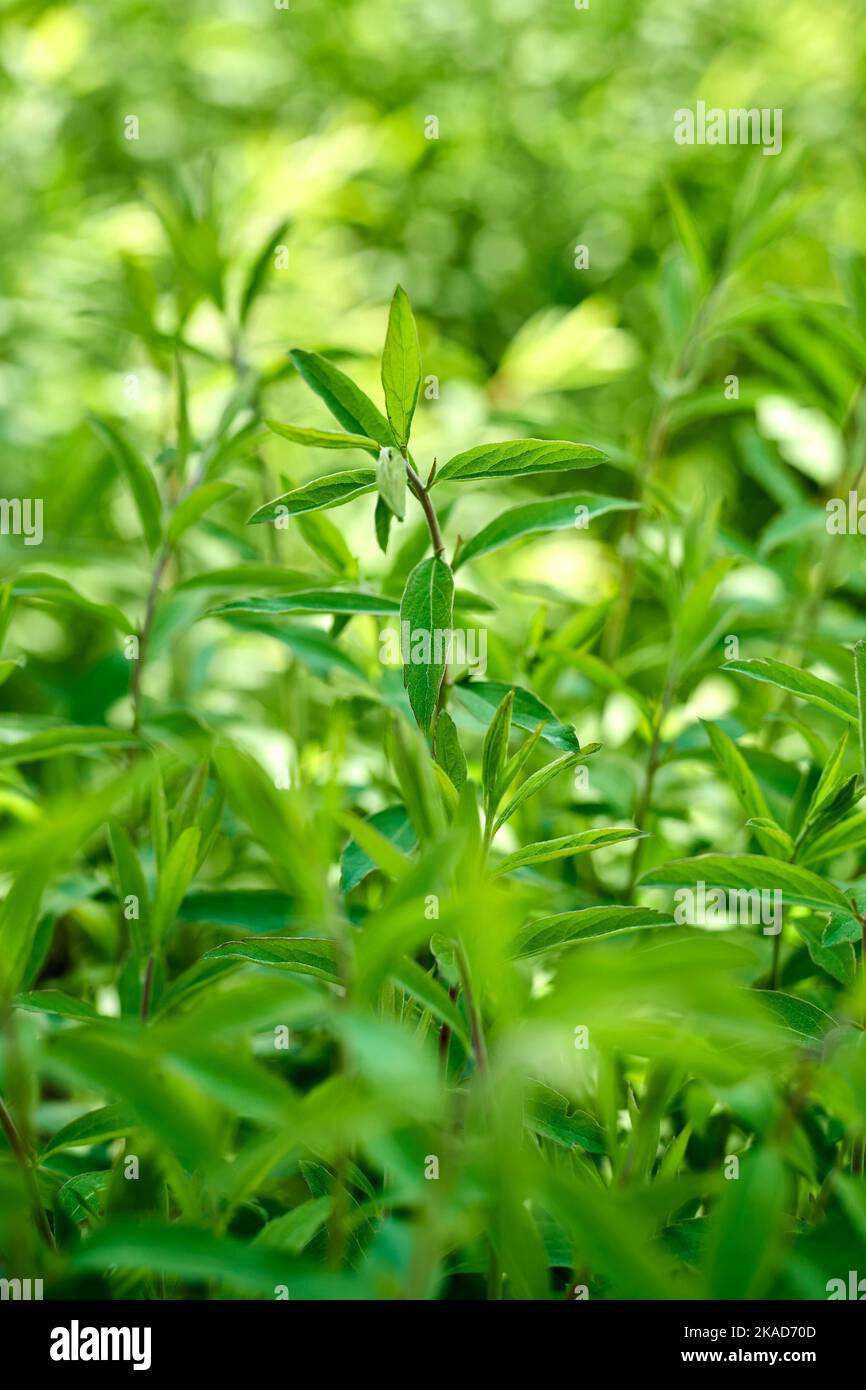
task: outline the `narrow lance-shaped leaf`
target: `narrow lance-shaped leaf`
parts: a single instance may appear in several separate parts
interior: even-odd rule
[[[142,741],[136,736],[125,731],[95,726],[62,726],[45,730],[28,738],[9,743],[0,744],[0,763],[15,763],[42,760],[74,752],[86,752],[92,750],[107,750],[142,746]]]
[[[334,589],[292,593],[284,596],[251,597],[227,602],[210,609],[204,616],[238,613],[264,614],[270,616],[301,613],[325,613],[348,616],[355,614],[387,615],[399,612],[399,601],[386,596],[366,593],[361,591]]]
[[[330,940],[315,938],[272,938],[258,937],[245,940],[225,942],[205,952],[203,959],[235,959],[262,965],[281,967],[293,973],[304,974],[335,983],[339,980],[336,948]]]
[[[601,744],[586,745],[579,753],[567,753],[533,774],[524,782],[497,816],[494,829],[497,830],[508,821],[521,804],[533,796],[563,771],[586,761],[601,748]]]
[[[495,809],[499,784],[507,758],[513,706],[514,702],[514,689],[509,689],[495,712],[484,738],[482,749],[482,784],[485,800],[486,814],[491,817]]]
[[[457,791],[461,791],[467,780],[467,762],[453,718],[446,710],[442,710],[437,718],[435,732],[435,750],[437,762],[447,774]]]
[[[471,680],[458,683],[453,690],[461,704],[483,723],[487,724],[491,713],[499,704],[508,689],[514,688],[514,700],[511,721],[518,727],[533,733],[542,724],[541,739],[564,751],[580,751],[580,744],[573,726],[562,723],[550,708],[532,692],[518,686],[511,687],[504,683],[484,680]]]
[[[374,526],[377,543],[382,554],[387,553],[388,543],[393,514],[381,494],[377,498],[374,516]]]
[[[129,918],[130,930],[139,959],[144,957],[150,937],[150,900],[146,882],[136,850],[126,830],[117,822],[111,822],[109,829],[109,835],[125,917],[127,903],[137,911]],[[129,903],[129,899],[135,899],[134,903]]]
[[[534,843],[504,857],[494,868],[494,876],[500,876],[519,868],[556,859],[584,854],[607,846],[642,837],[643,832],[629,827],[612,827],[604,829],[582,831],[553,840]]]
[[[349,832],[354,842],[372,863],[392,879],[399,879],[409,865],[409,859],[394,842],[378,830],[369,820],[365,820],[346,811],[339,818],[340,822]]]
[[[673,862],[647,870],[639,881],[643,887],[656,886],[695,885],[702,882],[709,886],[745,891],[778,890],[786,902],[850,915],[851,910],[846,896],[831,883],[798,866],[760,855],[738,854],[728,855],[707,854]]]
[[[417,403],[421,381],[421,358],[416,325],[408,298],[402,287],[398,286],[392,301],[382,362],[382,379],[388,417],[401,449],[405,449],[410,433],[412,420]]]
[[[732,660],[724,663],[720,669],[743,675],[757,681],[773,685],[828,712],[848,720],[853,723],[858,723],[858,702],[850,692],[839,686],[771,658]]]
[[[778,858],[779,842],[776,836],[765,831],[762,822],[768,822],[775,827],[765,798],[750,767],[734,741],[718,726],[709,721],[702,721],[714,753],[748,820],[755,830],[757,837],[765,851]]]
[[[511,477],[556,472],[593,466],[603,461],[606,457],[601,451],[590,446],[563,441],[549,441],[534,439],[525,439],[478,446],[455,456],[438,469],[434,479],[434,485],[444,481],[462,481],[495,477]]]
[[[27,963],[38,921],[41,901],[50,869],[50,864],[26,864],[8,891],[0,909],[0,1000],[17,990]]]
[[[284,219],[274,229],[250,267],[240,302],[239,321],[242,327],[245,323],[251,310],[264,285],[267,274],[277,249],[283,241],[290,225],[288,219]]]
[[[861,762],[861,772],[866,782],[866,641],[861,639],[854,644],[854,666]]]
[[[158,946],[174,922],[180,905],[195,872],[200,833],[198,827],[190,827],[181,834],[167,855],[159,876],[152,915],[152,940],[154,946]]]
[[[269,419],[264,422],[269,430],[281,437],[304,447],[330,449],[359,449],[374,455],[378,454],[379,448],[375,441],[365,435],[299,427]]]
[[[496,550],[516,540],[532,534],[571,529],[582,531],[596,518],[610,512],[636,509],[639,504],[628,500],[583,493],[554,497],[512,508],[501,514],[465,543],[455,561],[455,569],[469,561]]]
[[[412,710],[420,727],[427,733],[432,721],[446,667],[451,635],[454,585],[450,567],[437,555],[421,561],[411,572],[406,582],[400,609],[401,630],[406,648],[403,652],[403,677]]]
[[[76,609],[108,622],[126,634],[133,629],[128,617],[114,605],[96,603],[86,598],[65,581],[55,576],[35,571],[30,571],[16,577],[9,589],[11,598]],[[11,603],[6,609],[7,617],[11,612]]]
[[[168,529],[168,539],[174,543],[212,507],[236,491],[235,485],[224,481],[210,481],[202,484],[189,493],[177,506],[171,517]]]
[[[249,519],[248,524],[258,524],[273,521],[280,517],[312,511],[325,510],[341,506],[359,496],[372,491],[377,486],[377,476],[375,468],[362,467],[324,476],[296,488],[269,502],[257,510]]]
[[[144,460],[125,435],[107,421],[98,417],[91,417],[90,423],[112,453],[132,492],[148,548],[153,552],[160,543],[162,535],[162,506],[155,478]]]
[[[382,446],[394,446],[396,442],[391,426],[374,404],[353,381],[330,361],[318,354],[295,349],[290,352],[290,358],[307,385],[318,394],[332,414],[345,429],[357,435],[365,435]]]
[[[603,905],[570,912],[557,913],[531,922],[519,931],[512,942],[512,954],[518,958],[524,958],[603,936],[674,925],[673,916],[642,907],[627,907]]]

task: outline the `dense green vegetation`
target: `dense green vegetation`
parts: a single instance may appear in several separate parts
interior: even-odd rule
[[[0,360],[0,1278],[41,1278],[53,1298],[823,1298],[866,1263],[866,809],[866,595],[857,497],[866,453],[866,201],[863,190],[864,55],[855,4],[555,3],[515,0],[291,1],[11,3],[1,17]],[[698,103],[784,112],[782,149],[674,142],[675,111]]]

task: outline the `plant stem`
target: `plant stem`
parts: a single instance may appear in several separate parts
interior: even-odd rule
[[[666,684],[655,722],[643,786],[635,811],[635,827],[642,832],[650,809],[654,780],[661,759],[662,745],[662,728],[672,702],[676,684],[675,663],[673,659],[668,670]],[[633,852],[627,892],[629,902],[633,898],[635,887],[640,871],[643,853],[644,839],[636,840]]]
[[[142,991],[141,1002],[141,1020],[146,1021],[149,1013],[155,964],[155,954],[152,950],[147,961]]]
[[[489,1062],[481,1018],[474,995],[468,961],[462,943],[458,942],[456,955],[469,1021],[473,1053],[479,1077],[483,1082],[486,1100],[489,1080]]]
[[[774,937],[773,944],[772,961],[770,979],[770,988],[773,990],[778,990],[781,945],[782,931],[780,930]]]
[[[160,584],[172,552],[172,546],[166,542],[159,552],[152,576],[147,600],[145,616],[140,635],[138,657],[133,666],[131,689],[133,712],[133,733],[140,733],[141,715],[142,677],[154,619]]]
[[[430,533],[435,555],[440,556],[444,554],[445,547],[435,510],[427,489],[412,464],[407,458],[405,462],[408,477],[412,490],[423,508]]]
[[[4,1102],[0,1098],[0,1126],[5,1134],[13,1155],[21,1170],[29,1193],[37,1228],[47,1247],[52,1250],[55,1248],[55,1241],[39,1191],[32,1159]]]

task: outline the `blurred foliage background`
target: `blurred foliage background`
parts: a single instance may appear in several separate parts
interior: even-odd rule
[[[824,1296],[825,1280],[866,1260],[859,1000],[851,933],[822,958],[822,914],[801,904],[774,962],[772,941],[753,932],[663,934],[665,956],[631,939],[583,946],[543,980],[519,973],[501,943],[535,912],[664,899],[634,880],[675,857],[756,847],[700,719],[716,720],[743,748],[776,820],[796,837],[840,731],[832,715],[720,669],[726,657],[778,657],[854,692],[851,644],[863,635],[864,576],[858,537],[828,537],[824,503],[856,486],[865,448],[862,385],[866,368],[866,53],[858,4],[618,0],[577,11],[567,0],[293,0],[285,11],[264,0],[3,3],[0,8],[0,426],[4,497],[44,498],[44,544],[0,536],[0,580],[9,585],[1,688],[3,870],[19,892],[5,918],[40,920],[22,986],[84,1001],[103,1021],[34,1003],[11,1014],[2,1055],[6,1097],[45,1160],[36,1179],[67,1261],[45,1267],[60,1290],[159,1296],[203,1288],[260,1294],[285,1281],[298,1296],[562,1296],[577,1282],[596,1296]],[[428,539],[415,517],[379,553],[369,497],[303,527],[245,529],[255,506],[333,465],[260,429],[261,416],[327,428],[325,408],[304,389],[285,354],[293,345],[328,353],[375,397],[387,304],[399,281],[417,313],[428,389],[419,405],[412,450],[423,469],[479,442],[523,435],[589,441],[609,456],[590,478],[525,481],[447,494],[446,537],[470,536],[507,504],[580,486],[642,506],[475,560],[462,575],[488,639],[488,678],[528,686],[602,750],[585,788],[555,783],[520,823],[523,841],[636,819],[653,838],[556,865],[505,895],[463,884],[452,906],[491,1030],[498,1110],[468,1110],[469,1156],[436,1209],[422,1170],[451,1094],[438,1083],[430,1022],[379,996],[381,964],[364,963],[369,994],[342,1022],[294,978],[250,968],[203,1004],[199,958],[239,930],[316,934],[339,918],[336,863],[347,838],[339,810],[371,815],[400,799],[383,732],[405,703],[398,671],[381,667],[377,618],[264,626],[199,618],[232,588],[199,579],[228,567],[275,564],[300,583],[363,583],[395,598]],[[140,1005],[104,823],[119,815],[154,887],[161,814],[135,755],[80,747],[16,757],[15,744],[70,725],[131,729],[130,666],[122,643],[144,625],[153,598],[140,722],[167,783],[170,842],[195,812],[216,837],[196,872],[200,902],[184,901],[157,994],[185,981],[152,1030],[130,1031]],[[233,485],[155,571],[116,438],[145,460],[168,507],[196,467]],[[672,113],[697,102],[784,110],[784,148],[676,146]],[[93,1132],[91,1148],[49,1144],[60,1127],[115,1101],[130,1105],[150,1177],[137,1214],[118,1177],[128,1117]],[[280,1070],[293,1095],[292,1145],[267,1065],[230,1066],[237,1037],[296,1018],[311,1029]],[[788,1013],[781,1035],[742,986],[774,984],[848,1033],[812,1094],[816,1015]],[[513,1137],[529,1075],[591,1120],[533,1130],[545,1169]],[[18,1166],[4,1165],[3,1267],[29,1271],[44,1260],[21,1223]],[[864,859],[854,832],[811,862],[857,892]],[[346,896],[347,920],[401,910],[376,873]],[[602,1051],[577,1076],[561,1049],[584,1022]],[[723,1156],[752,1151],[753,1178],[720,1199]],[[239,1245],[304,1206],[256,1263]],[[150,1222],[132,1256],[105,1216]],[[268,837],[276,823],[307,869],[283,865]],[[476,768],[483,723],[454,712]],[[171,1078],[170,1105],[147,1089],[156,1061]],[[270,803],[284,768],[299,802]],[[340,1073],[342,1055],[354,1056],[367,1090]],[[456,1060],[450,1080],[460,1093],[473,1068]],[[856,737],[835,761],[856,773]],[[536,1225],[524,1213],[527,1193],[545,1208]],[[457,997],[445,950],[438,976]],[[206,790],[185,792],[203,765]]]

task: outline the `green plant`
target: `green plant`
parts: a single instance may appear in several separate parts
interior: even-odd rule
[[[4,463],[0,554],[0,1278],[44,1278],[46,1298],[821,1299],[855,1295],[866,1272],[863,946],[866,890],[862,477],[866,427],[866,271],[857,121],[862,84],[850,4],[828,0],[819,14],[748,5],[634,8],[344,1],[338,6],[99,6],[18,1],[3,14],[0,421]],[[723,99],[784,108],[784,148],[680,146],[672,130],[684,89]]]

